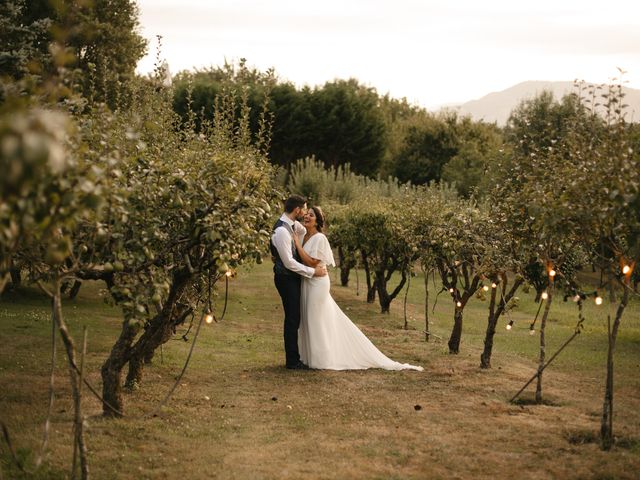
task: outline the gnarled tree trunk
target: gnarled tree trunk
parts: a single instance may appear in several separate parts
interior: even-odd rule
[[[142,377],[144,361],[159,346],[169,340],[174,331],[176,319],[181,318],[184,322],[184,310],[180,308],[179,302],[185,290],[193,279],[194,275],[185,269],[174,275],[167,300],[163,308],[149,323],[144,333],[134,342],[140,328],[131,324],[127,318],[123,323],[121,334],[112,348],[109,356],[102,367],[103,391],[103,398],[108,404],[103,405],[103,415],[108,416],[121,416],[123,411],[122,386],[122,371],[128,363],[130,367],[127,377],[127,385],[131,386],[141,381]]]
[[[340,274],[340,279],[342,287],[347,287],[349,280],[350,272],[354,265],[353,259],[345,255],[342,247],[338,245],[338,254]]]
[[[405,284],[407,279],[407,275],[405,271],[402,271],[401,279],[399,283],[393,291],[390,294],[387,289],[388,282],[394,272],[390,270],[389,272],[381,271],[376,271],[375,276],[375,283],[377,290],[379,299],[379,303],[381,307],[381,313],[390,313],[390,305],[400,292]]]
[[[489,314],[487,328],[484,343],[484,349],[481,355],[481,368],[486,369],[491,368],[491,362],[490,362],[493,344],[493,339],[495,334],[497,319],[495,308],[497,291],[500,287],[495,278],[491,280],[497,284],[495,288],[491,288],[491,294],[489,308]]]
[[[123,323],[121,332],[116,342],[112,348],[109,356],[102,366],[101,371],[103,386],[103,415],[109,417],[121,417],[124,410],[124,406],[122,396],[122,370],[129,360],[131,347],[138,332],[138,327],[131,325],[129,319],[125,319]]]
[[[508,293],[499,300],[496,308],[495,305],[497,291],[500,286],[496,280],[497,287],[492,289],[487,329],[485,336],[483,353],[481,355],[481,368],[491,368],[491,359],[493,343],[497,323],[499,319],[505,311],[509,302],[515,295],[515,294],[524,281],[523,277],[518,277],[515,281]],[[506,276],[504,276],[502,283],[506,289]]]
[[[365,274],[366,281],[367,287],[367,303],[372,303],[375,301],[375,297],[377,288],[377,284],[376,280],[372,278],[373,276],[370,270],[368,259],[365,253],[361,252],[361,257]]]
[[[473,270],[464,265],[461,269],[462,275],[453,274],[450,288],[454,288],[453,299],[455,303],[454,318],[454,323],[448,343],[450,354],[458,354],[461,340],[464,308],[470,299],[476,292],[480,283],[481,279],[480,274],[473,274]],[[462,280],[463,288],[461,296],[455,287],[459,278]],[[446,281],[447,277],[441,276]]]
[[[177,326],[181,325],[189,315],[193,312],[193,309],[187,305],[176,305],[172,310],[166,311],[166,308],[153,319],[134,347],[129,362],[129,368],[125,384],[126,387],[132,389],[141,384],[144,365],[150,363],[157,348],[169,341],[175,333]],[[170,315],[169,319],[166,315]]]
[[[456,306],[454,313],[454,323],[453,327],[448,344],[450,354],[458,354],[461,340],[462,329],[463,319],[463,310],[464,306],[460,307]]]

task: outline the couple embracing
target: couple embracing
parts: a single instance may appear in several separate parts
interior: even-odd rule
[[[295,194],[285,201],[284,212],[274,226],[271,241],[271,251],[274,262],[274,281],[284,307],[284,339],[286,358],[286,367],[290,369],[319,369],[342,370],[377,368],[392,370],[412,369],[422,371],[422,367],[395,362],[384,355],[373,344],[342,311],[330,295],[330,280],[327,274],[327,266],[336,266],[328,239],[324,234],[325,218],[321,209],[315,205],[307,209],[306,199]]]

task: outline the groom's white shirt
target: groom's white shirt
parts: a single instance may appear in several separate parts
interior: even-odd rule
[[[271,240],[278,252],[283,263],[286,268],[305,277],[310,278],[314,277],[315,269],[304,265],[293,258],[292,247],[292,240],[290,231],[285,226],[281,226],[276,228]],[[280,219],[291,227],[291,231],[295,233],[294,222],[285,214],[283,214]],[[300,223],[298,229],[302,231],[302,234],[306,233],[306,229]]]

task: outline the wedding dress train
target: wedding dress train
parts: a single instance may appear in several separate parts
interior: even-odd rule
[[[385,356],[373,344],[343,312],[330,295],[330,281],[328,275],[323,277],[304,278],[302,282],[301,295],[301,322],[298,334],[298,342],[301,360],[312,368],[317,369],[343,370],[377,368],[389,370],[398,370],[409,369],[423,371],[422,367],[394,361]],[[319,260],[326,265],[335,265],[329,242],[324,234],[318,233],[308,239],[303,248],[311,257]]]

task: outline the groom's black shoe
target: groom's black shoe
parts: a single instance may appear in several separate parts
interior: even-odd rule
[[[300,362],[290,365],[286,365],[287,370],[288,369],[303,370],[309,370],[310,368],[309,366],[300,361]]]

